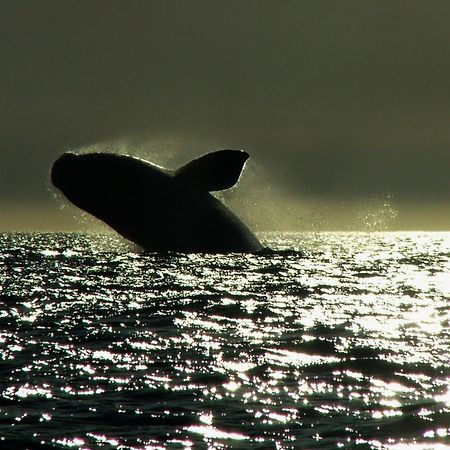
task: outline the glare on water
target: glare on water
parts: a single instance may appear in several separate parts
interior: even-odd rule
[[[262,236],[272,250],[259,255],[234,254],[226,255],[142,254],[130,250],[124,243],[104,236],[69,234],[3,234],[0,243],[0,270],[1,282],[0,329],[1,362],[0,367],[0,448],[26,448],[44,445],[56,448],[185,449],[195,448],[286,449],[294,448],[450,449],[450,307],[450,233],[305,233],[301,234],[269,234]]]

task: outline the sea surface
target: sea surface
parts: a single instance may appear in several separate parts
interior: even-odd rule
[[[317,449],[450,449],[450,233],[417,233],[322,233],[266,234],[260,237],[271,249],[259,255],[157,254],[140,253],[109,235],[87,234],[0,234],[0,449]]]

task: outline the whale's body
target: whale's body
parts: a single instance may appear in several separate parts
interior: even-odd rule
[[[262,248],[261,244],[244,223],[213,195],[209,191],[226,189],[237,183],[248,154],[237,150],[221,150],[192,161],[176,171],[171,171],[134,157],[109,153],[91,153],[78,155],[66,152],[53,164],[51,175],[53,184],[75,205],[103,221],[124,237],[149,251],[206,252],[206,253],[255,252]]]

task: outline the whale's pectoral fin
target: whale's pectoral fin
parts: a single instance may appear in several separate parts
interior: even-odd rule
[[[238,180],[246,161],[249,157],[248,153],[240,150],[221,150],[215,152],[209,153],[184,165],[175,172],[175,177],[177,181],[189,187],[201,190],[210,191],[215,191],[227,189],[233,186]]]

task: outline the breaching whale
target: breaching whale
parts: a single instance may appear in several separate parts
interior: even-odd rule
[[[85,154],[65,153],[55,161],[51,170],[52,184],[61,191],[70,202],[103,221],[124,237],[148,251],[202,252],[209,253],[256,252],[262,249],[262,245],[245,224],[218,199],[209,192],[231,188],[238,180],[249,154],[240,150],[219,150],[196,159],[176,170],[172,171],[135,157],[110,153],[89,153]]]

